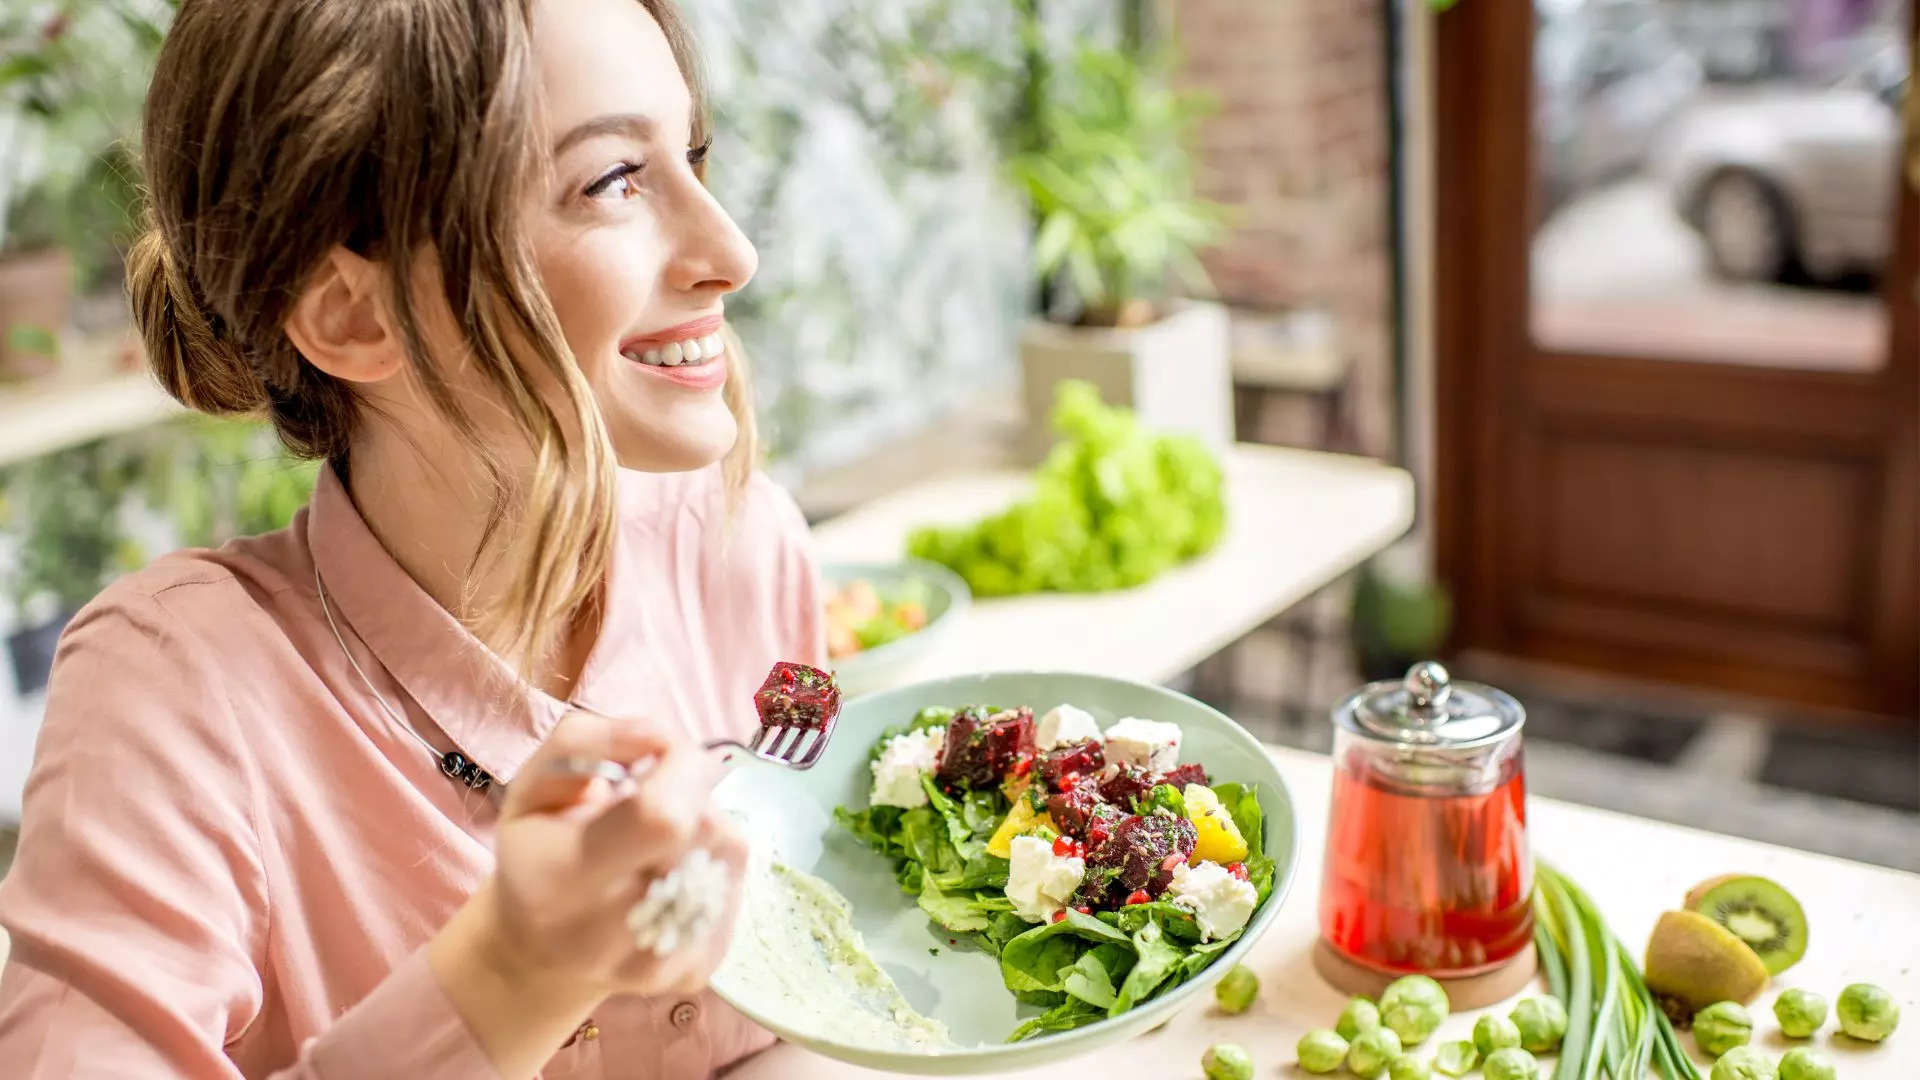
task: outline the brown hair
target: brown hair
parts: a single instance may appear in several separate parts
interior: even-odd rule
[[[335,244],[384,261],[393,310],[418,379],[435,408],[483,462],[497,491],[475,565],[501,559],[515,582],[496,609],[478,613],[479,630],[493,645],[529,664],[553,644],[567,617],[592,600],[609,564],[615,504],[613,453],[589,389],[574,363],[517,222],[522,190],[546,163],[535,127],[529,0],[415,0],[342,4],[303,0],[184,0],[160,53],[148,96],[143,137],[149,226],[128,256],[128,287],[152,366],[169,393],[189,407],[211,413],[264,414],[298,455],[332,460],[343,473],[360,408],[350,387],[303,360],[281,327],[310,274]],[[524,432],[534,467],[519,477],[486,441],[424,346],[408,257],[425,249],[434,252],[446,302],[488,387]],[[744,365],[736,365],[724,394],[742,433],[723,468],[736,495],[754,464],[754,432]],[[638,0],[662,26],[695,100],[695,144],[705,140],[707,124],[690,39],[669,0]],[[535,392],[537,371],[563,389],[557,403]]]

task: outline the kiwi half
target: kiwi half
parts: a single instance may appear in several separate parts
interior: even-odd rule
[[[1721,1000],[1750,1002],[1766,984],[1769,976],[1760,958],[1735,935],[1704,915],[1690,911],[1669,911],[1662,914],[1648,942],[1644,967],[1645,985],[1660,996],[1681,1002],[1680,1016],[1689,1017],[1696,1011]]]
[[[1787,890],[1769,879],[1748,875],[1729,875],[1704,882],[1687,895],[1687,908],[1710,918],[1736,935],[1759,957],[1769,973],[1777,975],[1802,959],[1808,943],[1808,925],[1802,906]]]

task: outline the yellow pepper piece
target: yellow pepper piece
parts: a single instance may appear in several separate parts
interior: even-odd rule
[[[1194,851],[1189,861],[1191,866],[1206,861],[1228,864],[1245,860],[1249,853],[1248,844],[1232,819],[1210,788],[1190,783],[1183,793],[1189,817],[1195,826],[1197,837]]]
[[[989,854],[1002,858],[1010,858],[1011,840],[1016,836],[1034,833],[1043,826],[1057,830],[1047,812],[1035,810],[1027,799],[1024,790],[1012,800],[1012,808],[988,842],[986,849]]]

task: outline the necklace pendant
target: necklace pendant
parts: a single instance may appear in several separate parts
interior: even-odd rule
[[[457,750],[447,752],[440,757],[439,762],[440,771],[449,778],[461,783],[472,790],[484,792],[492,783],[492,776]]]

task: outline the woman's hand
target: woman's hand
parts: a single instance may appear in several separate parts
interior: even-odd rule
[[[745,841],[708,808],[717,762],[647,721],[613,719],[578,711],[568,715],[510,785],[497,836],[495,873],[429,944],[429,961],[439,980],[505,1079],[534,1075],[600,1001],[613,994],[692,993],[702,988],[725,952],[746,857]],[[625,919],[649,884],[699,846],[730,870],[734,886],[723,899],[727,911],[713,934],[664,956],[639,950]],[[626,790],[616,792],[605,780],[571,775],[556,767],[565,759],[657,762]]]

